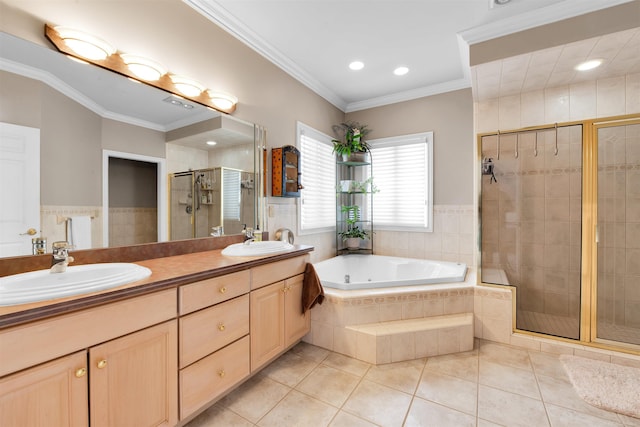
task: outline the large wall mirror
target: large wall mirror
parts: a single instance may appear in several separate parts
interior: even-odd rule
[[[212,212],[224,209],[225,198],[213,199],[212,188],[218,172],[233,177],[226,180],[238,186],[236,197],[230,198],[235,205],[226,210],[242,216],[240,221],[254,227],[261,225],[264,200],[262,191],[264,135],[262,127],[243,121],[92,65],[79,63],[52,49],[0,32],[0,189],[0,256],[32,254],[32,237],[47,238],[46,252],[50,252],[52,241],[72,239],[79,249],[118,246],[208,236],[214,226],[222,225]],[[196,234],[171,229],[171,215],[184,210],[186,222],[194,220],[187,218],[189,191],[173,196],[170,184],[171,176],[202,170],[193,176],[200,186],[191,193],[191,209],[211,211],[211,222],[200,226]],[[38,151],[17,153],[19,145],[30,139],[37,139]],[[35,209],[39,213],[33,223],[20,219]],[[239,232],[237,224],[226,223],[225,235]]]

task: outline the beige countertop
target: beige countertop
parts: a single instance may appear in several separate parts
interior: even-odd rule
[[[134,263],[149,268],[153,273],[148,278],[128,284],[102,291],[57,299],[17,305],[0,307],[0,329],[11,327],[20,324],[124,299],[165,289],[176,288],[181,285],[227,274],[261,265],[302,255],[312,251],[314,247],[306,245],[295,245],[293,249],[287,252],[271,255],[247,257],[231,257],[222,255],[220,249],[139,261]]]

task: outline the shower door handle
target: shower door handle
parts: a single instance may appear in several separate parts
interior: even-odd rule
[[[599,243],[599,228],[597,224],[596,223],[595,230],[595,242],[596,244]]]

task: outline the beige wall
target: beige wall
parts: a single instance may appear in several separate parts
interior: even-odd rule
[[[347,120],[354,120],[367,125],[373,130],[368,138],[372,139],[430,131],[434,131],[434,205],[461,205],[473,203],[473,103],[471,89],[465,89],[404,102],[346,114]]]

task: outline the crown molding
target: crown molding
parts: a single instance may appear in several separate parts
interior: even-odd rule
[[[347,113],[397,103],[453,91],[472,87],[468,78],[462,78],[411,90],[396,93],[357,102],[349,103],[344,111]]]
[[[110,111],[106,109],[88,97],[47,71],[32,67],[2,58],[0,58],[0,70],[8,72],[39,81],[47,85],[88,109],[101,117],[145,128],[163,132],[167,130],[164,126],[151,122],[135,118]]]
[[[632,2],[637,0],[565,0],[565,1],[508,18],[471,28],[460,32],[459,35],[468,45],[471,45],[555,22],[596,11]]]
[[[186,4],[233,36],[290,75],[317,94],[325,99],[333,105],[344,111],[347,105],[346,101],[305,71],[290,59],[272,46],[248,27],[238,20],[218,3],[213,0],[183,0]]]

